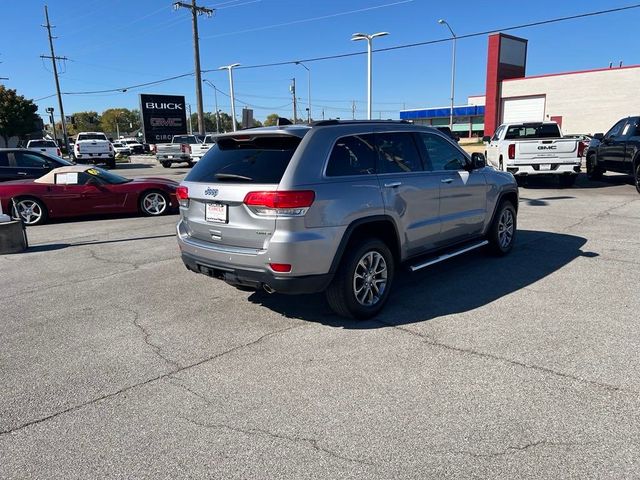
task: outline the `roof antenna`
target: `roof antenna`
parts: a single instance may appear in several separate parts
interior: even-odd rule
[[[623,64],[623,63],[622,59],[619,63],[619,68],[622,68]]]
[[[613,62],[610,62],[609,67],[611,70],[613,63]]]

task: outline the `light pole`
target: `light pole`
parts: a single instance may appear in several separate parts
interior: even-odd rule
[[[449,127],[453,132],[453,114],[454,106],[455,84],[456,53],[456,44],[457,38],[451,27],[447,21],[443,19],[439,19],[438,22],[439,24],[444,25],[448,28],[453,38],[452,59],[451,87],[451,101],[450,120]]]
[[[301,66],[307,70],[308,76],[308,99],[307,114],[308,120],[307,118],[309,125],[311,122],[311,72],[309,68],[303,63],[297,60],[296,64]]]
[[[206,79],[202,80],[208,85],[214,89],[215,108],[216,116],[216,133],[220,133],[219,130],[219,113],[217,99],[217,87],[210,81]]]
[[[353,41],[366,40],[368,48],[368,78],[367,82],[368,88],[368,119],[371,120],[372,118],[372,40],[377,37],[389,35],[389,32],[379,32],[374,34],[353,33],[351,40]]]
[[[219,67],[219,71],[224,69],[228,70],[230,86],[231,109],[232,119],[232,126],[234,133],[237,129],[236,125],[235,104],[234,92],[233,73],[233,68],[240,66],[238,62],[230,65]]]

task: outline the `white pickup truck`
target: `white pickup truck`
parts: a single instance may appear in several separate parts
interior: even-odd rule
[[[561,131],[557,123],[553,122],[532,122],[530,123],[511,123],[500,125],[492,137],[483,137],[486,144],[485,156],[489,164],[500,170],[511,172],[519,182],[528,176],[539,175],[553,175],[558,176],[561,186],[569,186],[573,185],[581,168],[581,163],[584,150],[584,144],[576,139],[563,138]]]
[[[115,156],[115,152],[113,146],[104,133],[98,132],[82,132],[77,134],[75,144],[73,148],[73,157],[77,163],[91,163],[96,164],[101,163],[105,163],[107,167],[112,169],[116,167]]]
[[[44,153],[54,156],[61,157],[61,151],[55,141],[46,139],[38,139],[36,140],[29,140],[26,146],[28,150],[38,151]]]
[[[186,163],[191,166],[205,155],[212,144],[205,143],[209,136],[204,137],[205,142],[202,142],[200,137],[193,135],[177,135],[172,138],[172,142],[168,144],[160,144],[156,145],[156,158],[163,167],[168,168],[174,163]]]

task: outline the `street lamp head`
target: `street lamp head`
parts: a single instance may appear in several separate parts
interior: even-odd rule
[[[353,33],[352,36],[351,40],[353,41],[364,40],[368,38],[369,37],[365,34],[361,33]]]
[[[219,67],[218,70],[222,70],[226,69],[229,70],[233,68],[237,67],[241,65],[240,63],[235,63],[233,64]]]
[[[389,32],[385,32],[387,31],[383,32],[379,32],[371,35],[371,38],[382,37],[380,36],[385,36],[389,35]]]
[[[439,19],[438,21],[439,25],[440,23],[441,25],[446,23],[447,22],[443,19]]]

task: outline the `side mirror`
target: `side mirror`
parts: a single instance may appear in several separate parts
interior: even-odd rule
[[[483,136],[483,137],[482,141],[485,142],[490,142],[491,140],[491,136]]]
[[[483,168],[486,166],[486,160],[484,154],[480,152],[473,152],[471,156],[471,164],[472,168],[476,169]]]
[[[602,141],[604,137],[604,134],[602,133],[595,133],[593,137],[594,138],[597,140]]]

